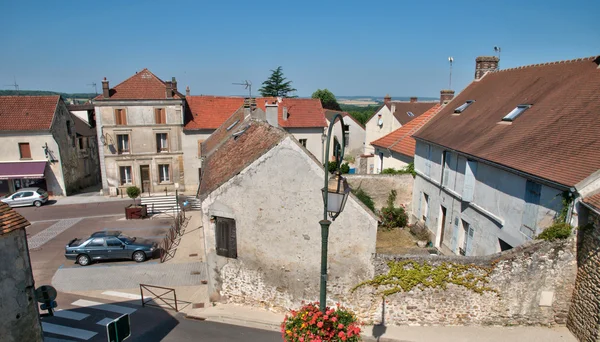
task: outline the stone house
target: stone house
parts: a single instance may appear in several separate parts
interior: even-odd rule
[[[34,342],[43,341],[42,332],[37,304],[34,293],[35,288],[27,242],[27,235],[25,229],[30,224],[27,220],[4,203],[0,202],[0,257],[3,261],[0,265],[0,296],[2,300],[2,310],[0,310],[0,328],[3,342],[14,342],[29,341]]]
[[[235,113],[201,145],[205,159],[199,194],[202,204],[205,249],[210,291],[219,293],[233,302],[250,304],[267,303],[275,307],[294,307],[304,300],[318,299],[320,272],[321,231],[319,223],[323,213],[322,187],[324,170],[322,165],[294,135],[279,127],[271,112],[248,105]],[[372,256],[375,252],[377,219],[352,195],[340,216],[331,225],[329,243],[329,286],[345,293],[359,282],[373,275]],[[331,302],[337,299],[331,296]]]
[[[140,187],[143,193],[169,191],[177,189],[185,190],[185,179],[183,162],[182,133],[185,109],[185,97],[177,91],[177,80],[163,81],[147,69],[143,69],[113,88],[109,87],[109,81],[105,79],[101,82],[103,93],[93,100],[96,117],[97,136],[101,144],[99,151],[103,191],[112,195],[124,190],[128,186],[134,185]]]
[[[554,222],[560,213],[566,213],[571,222],[577,223],[577,208],[563,203],[581,197],[575,186],[600,168],[600,140],[596,139],[600,126],[600,99],[597,95],[600,91],[600,59],[596,57],[528,66],[496,71],[497,57],[476,59],[476,79],[412,137],[416,139],[414,163],[417,175],[414,183],[412,221],[425,225],[435,236],[434,243],[442,252],[467,255],[487,255],[519,245],[533,238]]]
[[[183,144],[186,172],[186,183],[198,185],[201,172],[203,156],[205,152],[201,150],[202,143],[238,109],[244,104],[244,98],[238,97],[212,96],[189,96],[189,90],[186,99],[188,105],[185,125],[183,131]],[[269,113],[273,123],[290,133],[319,160],[323,160],[324,146],[324,129],[327,123],[325,118],[320,100],[316,99],[284,98],[256,98],[255,103],[258,108]]]
[[[363,153],[364,149],[365,135],[365,126],[359,122],[351,115],[346,112],[337,111],[326,109],[325,111],[325,115],[328,127],[336,113],[342,115],[344,122],[348,129],[346,139],[345,155],[355,157]],[[338,137],[341,141],[341,128],[339,124],[334,126],[335,132],[335,137]],[[329,158],[333,157],[333,149],[331,149]],[[333,147],[333,140],[331,143]]]
[[[384,156],[381,151],[377,159],[375,157],[375,148],[370,143],[375,141],[389,134],[418,117],[436,105],[438,102],[418,102],[418,97],[411,97],[409,102],[403,101],[393,101],[389,95],[385,95],[384,104],[371,116],[365,125],[364,157],[368,158],[367,173],[379,173],[382,171],[381,166],[381,160]]]
[[[45,188],[51,195],[60,196],[72,194],[83,188],[97,183],[97,159],[93,159],[97,152],[97,144],[94,136],[83,138],[90,133],[85,124],[81,125],[78,118],[71,114],[60,96],[0,96],[0,181],[0,194],[10,193],[22,188],[31,186]],[[81,140],[86,140],[84,145],[80,144]]]

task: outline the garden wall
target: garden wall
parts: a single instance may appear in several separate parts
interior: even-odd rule
[[[349,174],[343,176],[347,178],[349,184],[352,189],[362,188],[373,200],[375,204],[375,208],[378,210],[385,206],[390,192],[394,188],[397,192],[397,196],[395,206],[405,205],[409,214],[411,212],[410,208],[412,203],[412,193],[414,178],[409,174],[395,175],[377,174],[353,175]]]

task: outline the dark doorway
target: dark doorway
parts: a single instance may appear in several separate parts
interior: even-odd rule
[[[440,240],[439,244],[440,248],[443,243],[444,239],[444,235],[446,219],[446,208],[443,206],[441,206],[441,214],[440,233]]]
[[[150,188],[150,183],[151,185],[150,178],[149,165],[141,165],[140,168],[141,183],[142,187],[142,193],[146,192],[150,193],[151,189]]]

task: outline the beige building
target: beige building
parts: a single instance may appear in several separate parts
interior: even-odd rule
[[[0,194],[10,193],[25,187],[40,187],[45,189],[52,195],[69,195],[89,186],[97,184],[97,143],[92,131],[84,122],[70,113],[60,96],[1,96],[0,104]]]
[[[102,81],[103,93],[93,100],[95,108],[97,133],[100,143],[100,159],[103,191],[115,196],[129,186],[136,185],[145,193],[153,192],[172,191],[178,189],[185,190],[184,164],[182,142],[182,131],[185,109],[185,97],[178,92],[176,79],[164,82],[148,70],[144,69],[111,89],[107,80]]]

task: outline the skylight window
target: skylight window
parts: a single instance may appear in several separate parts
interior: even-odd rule
[[[415,116],[414,113],[413,113],[410,111],[408,111],[407,114],[409,117],[414,117]]]
[[[232,129],[234,127],[239,123],[239,120],[236,120],[235,122],[228,127],[227,128],[226,130],[228,131]]]
[[[461,113],[473,103],[476,101],[474,100],[467,100],[465,103],[455,109],[454,113]]]
[[[507,121],[511,122],[519,116],[525,111],[531,107],[531,105],[529,104],[520,104],[502,119],[502,121]]]

